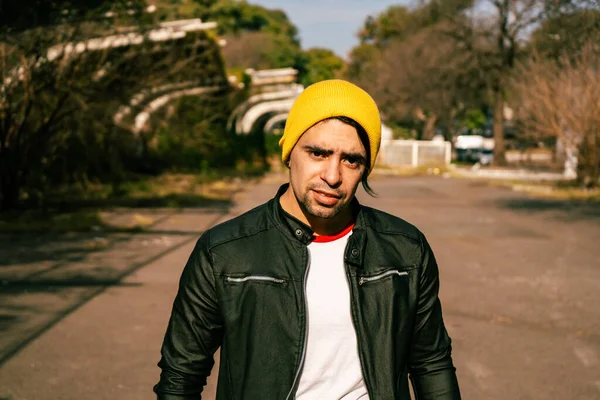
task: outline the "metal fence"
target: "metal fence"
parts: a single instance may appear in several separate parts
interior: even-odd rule
[[[427,165],[446,165],[451,163],[451,143],[442,141],[397,140],[383,140],[378,159],[378,164],[389,166],[408,166],[417,167]]]

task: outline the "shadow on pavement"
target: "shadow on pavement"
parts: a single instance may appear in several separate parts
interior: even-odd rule
[[[102,292],[111,287],[127,285],[122,282],[127,276],[173,251],[197,239],[203,230],[213,225],[230,211],[231,201],[204,201],[202,211],[199,204],[192,210],[177,210],[167,209],[152,211],[152,224],[144,226],[144,232],[75,232],[60,234],[43,233],[39,234],[25,233],[0,234],[0,333],[0,366],[65,317]],[[168,196],[157,202],[136,202],[139,206],[152,204],[158,207],[173,196]],[[136,210],[110,210],[114,219],[122,218],[119,213],[140,212]],[[183,225],[169,224],[170,218],[179,218]],[[190,197],[176,196],[179,200]],[[156,226],[160,231],[152,231]]]
[[[179,241],[151,254],[145,254],[136,262],[126,263],[119,268],[105,267],[87,269],[85,263],[56,264],[49,268],[42,269],[21,278],[9,276],[3,273],[0,289],[0,330],[3,334],[0,338],[0,366],[65,317],[108,288],[118,286],[139,286],[121,282],[132,273],[196,239],[196,236],[182,237]],[[51,275],[43,278],[37,277],[42,274]]]
[[[517,199],[511,199],[498,201],[500,206],[517,212],[550,212],[555,214],[558,219],[565,220],[596,219],[600,220],[600,202],[591,202],[568,200],[536,199],[534,198],[521,198]]]
[[[65,263],[81,261],[85,256],[91,252],[102,250],[109,246],[108,239],[97,233],[85,232],[79,233],[56,234],[52,235],[19,233],[0,235],[0,266],[21,266],[41,262],[56,262]],[[113,235],[110,239],[111,244],[126,241],[126,237]],[[4,277],[4,271],[0,267],[0,276]]]
[[[102,277],[88,277],[81,275],[65,279],[29,279],[4,281],[2,285],[2,297],[5,301],[2,305],[0,315],[0,332],[6,333],[32,315],[39,316],[60,305],[62,301],[57,301],[55,297],[66,299],[72,296],[69,290],[74,289],[73,293],[79,293],[78,289],[103,289],[109,286],[116,286],[135,287],[141,285],[136,283],[123,283],[120,278]],[[45,298],[44,302],[31,301],[36,297]],[[3,353],[8,349],[2,349]]]

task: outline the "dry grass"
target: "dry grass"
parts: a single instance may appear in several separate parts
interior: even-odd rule
[[[381,175],[408,176],[442,176],[447,177],[452,176],[452,169],[446,165],[439,165],[426,165],[417,167],[407,166],[397,166],[377,165],[373,172],[373,176]]]
[[[493,186],[510,188],[511,190],[525,193],[533,197],[548,199],[582,202],[600,202],[600,188],[590,189],[576,186],[571,182],[531,182],[513,181],[489,180],[488,185]]]

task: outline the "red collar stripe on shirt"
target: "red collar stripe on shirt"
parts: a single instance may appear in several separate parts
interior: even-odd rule
[[[324,235],[314,236],[313,238],[313,242],[320,243],[332,242],[341,238],[348,234],[350,232],[351,232],[354,227],[354,222],[353,222],[348,225],[348,226],[338,233],[334,235]]]

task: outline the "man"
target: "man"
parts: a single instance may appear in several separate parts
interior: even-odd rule
[[[418,399],[454,400],[461,398],[452,361],[450,340],[444,327],[438,293],[438,271],[434,256],[422,233],[404,220],[359,204],[354,195],[360,182],[370,192],[366,176],[372,171],[380,145],[381,124],[377,105],[365,91],[346,81],[328,80],[309,86],[296,100],[290,112],[281,141],[282,159],[289,169],[289,180],[269,202],[205,232],[199,240],[183,272],[162,349],[161,378],[155,389],[159,399],[198,399],[213,365],[213,353],[222,347],[216,399],[347,399],[409,399],[408,375]]]

